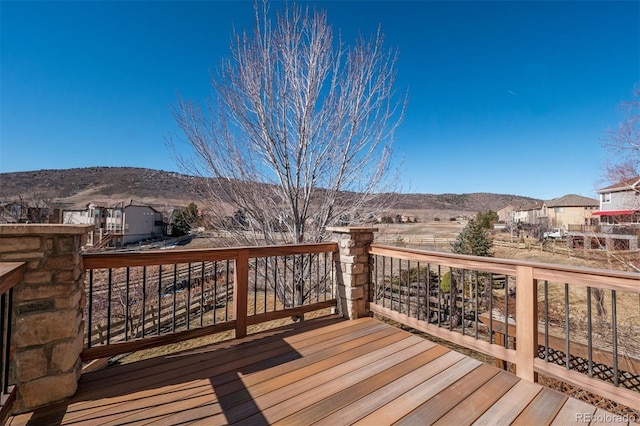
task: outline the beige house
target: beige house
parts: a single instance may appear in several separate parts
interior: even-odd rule
[[[540,218],[542,214],[542,210],[543,202],[537,202],[532,204],[520,207],[512,211],[512,218],[514,223],[517,223],[531,225],[540,225]]]
[[[592,214],[598,210],[599,204],[598,200],[574,194],[570,194],[547,201],[542,204],[540,215],[541,224],[546,225],[547,228],[563,228],[568,230],[571,225],[590,225],[597,224],[597,218]]]

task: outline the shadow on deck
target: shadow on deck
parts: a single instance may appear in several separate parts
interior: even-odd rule
[[[189,424],[327,424],[472,424],[587,424],[592,420],[623,420],[589,405],[537,384],[522,381],[513,375],[371,318],[348,321],[332,316],[300,323],[234,340],[85,374],[81,378],[78,391],[70,401],[11,418],[9,425],[143,424],[164,425]]]

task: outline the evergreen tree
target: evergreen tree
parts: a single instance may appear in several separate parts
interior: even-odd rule
[[[490,229],[494,223],[499,220],[498,214],[491,210],[486,211],[488,212],[482,213],[478,213],[476,216],[476,220],[481,227],[486,229]]]
[[[196,203],[190,203],[186,208],[175,213],[173,220],[173,225],[172,236],[180,236],[188,234],[193,227],[201,226],[202,222],[202,217],[199,213]]]
[[[467,226],[461,231],[456,240],[451,246],[453,253],[489,257],[493,257],[492,249],[493,243],[488,234],[485,228],[482,227],[481,224],[474,220],[470,220]]]

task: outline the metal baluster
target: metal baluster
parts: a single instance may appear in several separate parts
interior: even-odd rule
[[[92,347],[92,340],[93,314],[93,299],[94,293],[93,289],[94,277],[94,271],[92,268],[89,272],[89,284],[88,307],[88,318],[87,345],[88,349]]]
[[[257,294],[258,288],[257,290],[258,272],[258,259],[256,256],[255,260],[254,273],[254,281],[253,285],[254,289],[254,301],[253,306],[254,304],[253,311],[254,315],[258,314],[257,313]]]
[[[264,261],[264,302],[263,300],[264,308],[264,312],[267,312],[267,296],[268,292],[267,292],[269,285],[269,260],[265,256]]]
[[[125,314],[124,323],[125,341],[129,340],[128,331],[129,319],[130,311],[129,307],[130,299],[129,300],[130,294],[130,268],[128,267],[126,268],[125,295]]]
[[[112,285],[112,268],[109,268],[108,273],[108,280],[107,299],[108,297],[107,304],[107,344],[111,343],[110,342],[111,330],[111,307]]]
[[[478,291],[479,285],[478,286],[479,274],[477,270],[476,269],[475,274],[474,290],[475,306],[474,320],[475,326],[475,339],[479,339],[478,317],[479,303],[478,305],[479,299],[479,295]]]
[[[465,333],[465,283],[466,285],[465,274],[466,270],[464,268],[461,273],[461,284],[462,288],[461,297],[461,318],[462,334],[464,337]]]
[[[217,323],[218,296],[218,261],[214,261],[214,284],[212,300],[213,306],[214,307],[213,312],[213,324]]]
[[[172,327],[172,332],[176,332],[176,315],[177,293],[177,264],[174,264],[173,275],[173,282],[172,286],[173,292],[172,290],[173,296],[173,306]]]
[[[160,335],[161,333],[161,319],[162,297],[162,265],[158,265],[158,302],[157,323],[158,321],[157,328],[157,334]]]
[[[142,292],[142,336],[144,339],[145,335],[146,315],[146,308],[147,296],[146,292],[147,288],[146,283],[147,276],[146,271],[146,266],[143,266]]]
[[[565,323],[565,366],[568,371],[570,368],[570,328],[569,305],[569,288],[566,282],[564,285]]]
[[[437,324],[439,328],[441,325],[442,305],[441,292],[442,278],[441,269],[441,265],[438,265],[438,278],[437,297],[438,301],[437,312]]]
[[[612,316],[612,344],[613,356],[614,382],[614,386],[619,386],[619,379],[618,356],[618,344],[617,321],[617,294],[615,290],[611,290]]]
[[[226,286],[225,288],[226,292],[225,313],[225,321],[229,320],[229,288],[230,266],[230,262],[228,259],[226,262]],[[234,293],[233,297],[235,301],[235,299],[236,295]]]
[[[201,265],[201,280],[200,303],[200,326],[202,327],[204,324],[204,318],[205,302],[204,297],[205,287],[204,289],[205,281],[205,270],[206,266],[204,260]]]
[[[504,314],[504,335],[505,333],[504,342],[504,348],[508,348],[509,335],[508,333],[509,329],[508,325],[509,311],[509,307],[508,305],[509,299],[508,278],[505,274],[505,280],[504,289],[505,297],[504,301],[505,305]]]
[[[545,304],[544,302],[545,310],[545,326],[544,324],[545,330],[545,361],[550,361],[549,346],[549,301],[548,286],[548,282],[549,281],[545,280],[544,285],[544,290]]]
[[[277,304],[276,302],[278,298],[278,280],[277,276],[278,270],[278,257],[274,257],[274,294],[273,307],[273,311],[277,311]]]
[[[494,336],[493,329],[493,295],[494,277],[493,273],[490,273],[489,278],[489,302],[488,306],[489,318],[489,343],[493,345],[493,334]],[[506,286],[506,281],[505,282],[505,288]],[[506,280],[506,275],[504,279]]]
[[[587,340],[588,362],[588,373],[589,377],[593,377],[593,358],[592,335],[592,298],[591,287],[587,287]]]

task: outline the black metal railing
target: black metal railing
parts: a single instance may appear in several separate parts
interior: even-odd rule
[[[86,347],[89,348],[213,326],[251,324],[285,317],[287,312],[300,319],[305,312],[335,303],[336,288],[333,255],[335,244],[308,245],[254,248],[139,252],[141,253],[85,254],[87,296],[86,313]]]
[[[519,375],[524,371],[525,378],[533,381],[535,372],[578,386],[637,409],[640,404],[640,275],[636,273],[535,263],[501,259],[483,258],[372,245],[370,249],[371,281],[369,300],[374,312],[449,341],[494,357],[506,368],[508,362],[515,364]]]
[[[544,280],[540,297],[543,307],[540,315],[543,328],[543,339],[539,343],[538,357],[548,363],[560,365],[566,369],[594,377],[618,387],[623,387],[640,393],[640,302],[640,296],[635,293],[590,286],[583,286],[555,283]]]
[[[496,343],[494,335],[490,330],[500,322],[505,329],[509,327],[509,319],[514,317],[515,295],[507,283],[514,283],[514,277],[502,274],[462,268],[456,268],[434,263],[407,260],[386,256],[372,255],[372,280],[370,300],[383,307],[434,326],[491,343]],[[500,339],[499,344],[509,348],[509,341]]]

